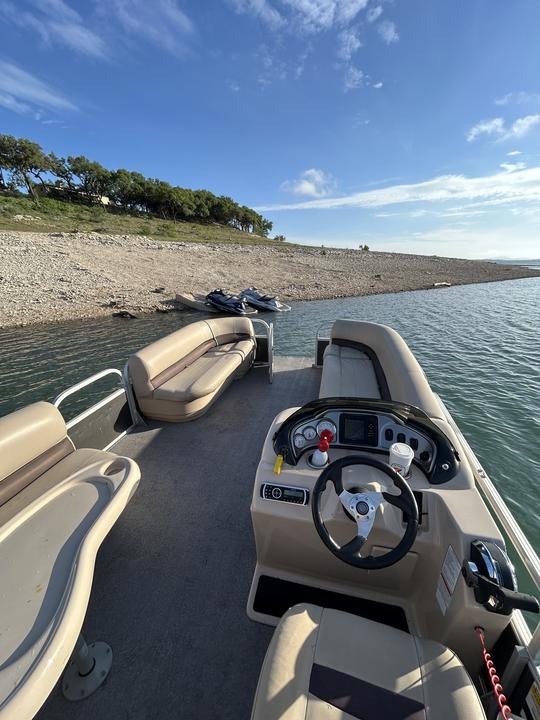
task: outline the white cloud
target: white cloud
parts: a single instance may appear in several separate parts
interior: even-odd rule
[[[391,21],[385,20],[380,23],[377,28],[380,35],[386,44],[390,44],[399,41],[399,36],[396,24]]]
[[[227,85],[230,90],[235,93],[240,91],[240,85],[237,80],[230,79],[228,80],[227,81]]]
[[[362,45],[355,30],[352,28],[348,28],[339,33],[338,38],[338,49],[337,54],[340,59],[347,62],[350,61],[353,55]]]
[[[527,134],[533,127],[540,123],[540,114],[536,114],[517,119],[506,134],[504,139],[511,138],[520,138]]]
[[[505,95],[495,99],[493,103],[499,106],[503,106],[508,104],[512,97],[512,93],[507,93]]]
[[[505,122],[501,117],[481,121],[471,128],[467,134],[467,141],[472,142],[482,135],[495,136],[499,141],[520,138],[529,133],[534,127],[540,123],[540,114],[535,114],[516,119],[510,126],[506,126]]]
[[[396,185],[378,189],[359,192],[340,197],[328,197],[292,204],[268,205],[258,209],[262,211],[325,209],[336,209],[349,207],[360,208],[374,208],[418,202],[430,203],[461,200],[471,202],[468,207],[506,204],[512,202],[540,201],[540,166],[511,172],[499,172],[493,175],[470,178],[460,175],[439,176],[429,180],[417,183]]]
[[[344,80],[344,88],[345,92],[356,89],[362,86],[366,80],[366,76],[364,72],[360,69],[354,66],[350,65],[346,70]]]
[[[98,35],[87,28],[80,14],[61,0],[32,0],[37,12],[26,11],[8,0],[1,0],[0,5],[0,18],[22,29],[29,30],[38,34],[42,42],[49,46],[56,43],[66,46],[79,53],[96,58],[104,58],[106,54],[105,43]]]
[[[313,34],[328,30],[335,26],[344,26],[353,21],[368,4],[368,0],[281,0],[281,6],[278,11],[275,3],[268,0],[228,0],[236,12],[250,14],[260,19],[274,29],[279,29],[287,25],[291,28],[296,28],[306,34]]]
[[[501,135],[504,131],[504,119],[500,118],[494,118],[490,120],[484,120],[479,122],[470,129],[467,135],[467,141],[472,142],[482,135]]]
[[[522,154],[522,152],[517,150],[515,150],[507,153],[507,156],[511,157],[514,156],[518,156]]]
[[[273,28],[278,28],[285,24],[285,20],[280,13],[265,0],[230,0],[230,3],[238,13],[248,13],[258,18]]]
[[[372,85],[376,89],[381,89],[383,87],[383,83],[384,82],[380,81]]]
[[[112,14],[123,30],[127,35],[141,37],[161,48],[173,54],[182,54],[186,48],[186,38],[194,32],[193,24],[186,14],[182,11],[176,0],[154,0],[150,3],[145,0],[98,0],[99,7],[102,14]]]
[[[330,175],[319,169],[311,168],[301,173],[300,177],[294,180],[289,180],[282,183],[281,188],[282,190],[296,194],[320,198],[327,196],[336,189],[336,180]]]
[[[511,101],[517,104],[540,103],[540,93],[530,93],[522,91],[518,92],[511,92],[495,99],[494,102],[496,105],[503,106],[508,105]]]
[[[375,22],[380,16],[383,12],[383,7],[379,5],[371,8],[367,11],[366,16],[367,22],[371,23]]]
[[[503,169],[508,172],[514,172],[520,170],[522,170],[526,168],[526,164],[523,162],[517,162],[515,163],[501,163],[500,166]]]
[[[6,108],[21,113],[44,107],[56,110],[76,110],[76,106],[61,94],[34,76],[28,73],[12,63],[0,60],[0,104]]]

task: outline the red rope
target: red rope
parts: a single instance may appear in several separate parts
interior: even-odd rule
[[[489,653],[488,653],[485,642],[484,630],[480,627],[476,627],[475,630],[479,637],[483,650],[483,656],[491,683],[492,683],[493,691],[497,700],[501,713],[501,717],[505,720],[510,720],[512,712],[507,702],[506,697],[494,664]]]

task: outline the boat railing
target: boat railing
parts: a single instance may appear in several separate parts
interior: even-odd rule
[[[484,469],[473,450],[441,399],[437,396],[448,422],[457,436],[471,466],[477,485],[518,555],[536,588],[540,591],[540,558],[516,520],[505,501]],[[540,621],[532,634],[521,611],[514,611],[513,616],[515,629],[523,645],[527,648],[532,659],[539,659],[540,653]]]
[[[53,404],[60,409],[61,404],[68,398],[108,376],[116,377],[120,387],[107,395],[66,422],[68,433],[76,447],[94,447],[98,449],[108,450],[119,440],[123,437],[136,425],[142,422],[137,407],[130,383],[126,382],[125,378],[121,371],[115,368],[108,368],[86,378],[63,391],[54,399]]]
[[[274,324],[270,323],[258,318],[251,318],[251,322],[254,324],[259,324],[264,330],[266,338],[267,348],[267,357],[265,362],[257,362],[257,366],[268,366],[269,378],[269,382],[273,383],[273,352],[274,330]]]

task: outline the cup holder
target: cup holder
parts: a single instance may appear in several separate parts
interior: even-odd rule
[[[107,467],[103,473],[103,475],[108,476],[112,476],[124,471],[126,466],[124,462],[120,460],[113,460]]]

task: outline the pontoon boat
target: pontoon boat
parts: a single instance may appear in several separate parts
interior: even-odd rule
[[[519,592],[509,555],[519,559],[530,587],[540,588],[540,560],[401,337],[389,327],[363,322],[336,320],[329,337],[317,337],[314,359],[273,356],[273,328],[260,320],[217,318],[188,326],[131,355],[124,372],[106,370],[62,393],[53,404],[39,403],[0,419],[0,562],[3,586],[0,595],[0,720],[120,719],[299,720],[468,720],[540,717],[539,626],[531,633],[539,606],[533,597]],[[116,390],[65,424],[60,412],[71,397],[107,375],[120,383]]]

